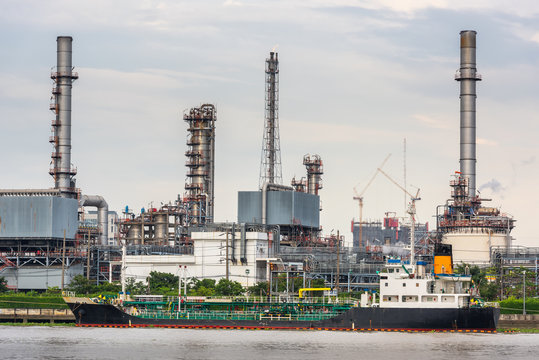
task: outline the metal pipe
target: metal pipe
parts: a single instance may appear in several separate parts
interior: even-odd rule
[[[460,171],[462,175],[468,182],[468,195],[472,198],[476,196],[476,81],[481,81],[481,75],[477,73],[476,62],[476,31],[467,30],[460,32],[460,68],[455,76],[455,80],[460,82]]]
[[[235,251],[235,233],[236,229],[235,227],[235,223],[232,223],[231,232],[232,237],[231,238],[231,259],[233,264],[236,264]]]
[[[246,250],[246,224],[241,222],[240,227],[240,254],[240,260],[242,264],[246,264],[247,263]]]
[[[98,211],[98,219],[97,219],[100,232],[100,241],[101,245],[108,245],[108,205],[102,196],[94,195],[83,195],[80,202],[82,206],[92,206],[97,207]]]

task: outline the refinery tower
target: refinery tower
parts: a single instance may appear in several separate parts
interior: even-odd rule
[[[483,264],[490,263],[494,248],[511,248],[511,238],[510,233],[514,226],[514,219],[495,208],[482,206],[482,202],[489,200],[480,198],[476,184],[476,83],[482,79],[476,68],[476,31],[465,30],[460,32],[460,66],[455,75],[455,79],[460,85],[460,170],[456,171],[450,183],[451,191],[451,198],[443,205],[437,207],[437,227],[444,243],[452,246],[454,263]]]

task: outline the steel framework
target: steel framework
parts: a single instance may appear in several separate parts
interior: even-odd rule
[[[278,111],[279,89],[279,72],[278,53],[272,51],[269,58],[266,61],[266,84],[265,107],[265,124],[263,138],[262,154],[260,172],[259,188],[262,189],[264,183],[275,184],[282,184],[282,175],[279,130]]]

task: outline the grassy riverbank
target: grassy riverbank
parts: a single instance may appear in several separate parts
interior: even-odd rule
[[[534,333],[539,334],[539,329],[535,328],[501,328],[497,329],[497,332],[502,333]]]
[[[498,302],[501,309],[502,314],[523,314],[523,299],[509,298]],[[526,310],[528,314],[539,314],[539,298],[526,298]]]
[[[59,323],[38,322],[29,322],[25,323],[19,322],[0,322],[0,326],[5,326],[26,327],[38,326],[53,327],[76,327],[75,323],[63,323],[57,322]]]
[[[37,295],[15,294],[6,294],[4,295],[0,295],[0,308],[33,308],[62,309],[66,309],[67,307],[62,297],[58,295]]]

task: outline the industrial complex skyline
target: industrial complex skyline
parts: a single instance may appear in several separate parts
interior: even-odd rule
[[[304,176],[303,155],[319,154],[324,162],[321,223],[326,234],[340,232],[351,243],[350,220],[359,216],[352,187],[363,188],[389,152],[393,154],[383,169],[400,183],[404,183],[403,141],[406,137],[406,181],[412,194],[420,187],[422,200],[417,203],[417,220],[434,225],[436,208],[450,197],[449,178],[459,167],[459,85],[453,78],[459,66],[459,30],[477,30],[477,68],[483,79],[477,86],[477,188],[491,203],[518,220],[512,234],[518,245],[538,246],[533,215],[539,197],[534,186],[539,177],[537,137],[539,106],[535,98],[539,90],[539,4],[522,0],[519,7],[507,8],[502,1],[485,1],[471,5],[463,1],[374,1],[227,1],[149,2],[93,2],[39,1],[6,2],[0,15],[1,43],[4,53],[0,75],[3,85],[0,98],[0,149],[3,165],[0,188],[46,188],[55,185],[48,172],[51,152],[47,134],[53,117],[49,110],[51,87],[50,72],[56,61],[55,42],[58,35],[73,36],[73,63],[80,78],[73,84],[72,141],[72,163],[77,169],[77,186],[87,193],[103,195],[112,210],[120,211],[127,205],[135,211],[171,201],[184,192],[187,125],[183,120],[184,110],[206,103],[215,104],[217,113],[215,163],[215,221],[236,221],[238,191],[258,189],[260,159],[264,122],[264,67],[269,51],[277,46],[280,61],[279,108],[283,184],[289,185],[292,178]],[[387,210],[404,217],[404,194],[384,177],[378,177],[364,196],[363,219],[381,219]]]

